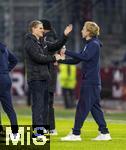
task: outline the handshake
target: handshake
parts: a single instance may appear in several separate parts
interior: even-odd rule
[[[62,49],[61,49],[59,54],[56,54],[54,55],[56,59],[56,61],[61,60],[65,60],[65,55],[66,47],[64,46],[63,45]],[[65,28],[64,33],[65,34],[63,35],[68,36],[70,32],[71,32],[73,28],[72,24],[70,24]]]
[[[65,60],[65,55],[66,47],[64,45],[62,49],[61,49],[59,54],[55,53],[57,54],[54,55],[56,59],[56,61],[61,60]]]

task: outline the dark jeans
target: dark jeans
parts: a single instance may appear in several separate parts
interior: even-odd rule
[[[18,131],[17,119],[16,114],[13,107],[12,103],[11,92],[11,87],[12,83],[10,78],[8,74],[0,74],[0,99],[3,109],[6,113],[11,123],[12,132],[15,133],[19,132]]]
[[[32,122],[33,126],[40,126],[47,125],[48,109],[48,81],[44,80],[35,80],[37,81],[32,81],[28,83],[32,97]]]
[[[54,93],[53,92],[49,92],[49,120],[50,130],[56,129],[55,128],[55,117],[53,105],[54,103]]]
[[[91,111],[91,113],[94,119],[98,125],[99,127],[99,131],[104,134],[109,133],[108,129],[106,128],[106,124],[103,113],[101,109],[100,102],[100,86],[87,86],[89,85],[85,86],[87,85],[81,87],[80,95],[80,98],[76,109],[75,122],[73,130],[73,134],[78,135],[80,134],[80,130],[82,127],[85,120],[88,115],[89,111]]]

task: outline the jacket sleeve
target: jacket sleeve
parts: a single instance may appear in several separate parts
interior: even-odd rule
[[[57,41],[57,39],[52,35],[47,35],[46,38],[46,42],[48,42],[53,43]]]
[[[80,60],[81,61],[89,61],[91,58],[92,60],[92,58],[95,54],[99,48],[97,44],[95,43],[91,43],[93,44],[89,44],[85,50],[85,51],[80,52],[82,53],[78,53],[71,51],[66,50],[65,53],[65,54],[69,56]]]
[[[79,61],[81,60],[73,58],[69,58],[64,60],[59,60],[58,63],[67,64],[75,65],[81,62]]]
[[[13,53],[12,55],[12,51],[11,53],[8,49],[7,52],[8,50],[8,60],[9,66],[8,67],[10,72],[14,67],[15,67],[18,62],[18,61],[15,55]]]
[[[30,42],[27,41],[25,44],[25,48],[27,53],[30,57],[31,59],[37,63],[42,64],[47,64],[51,62],[55,62],[56,60],[55,56],[47,55],[46,55],[42,53],[40,53],[38,45],[34,44],[36,43]]]
[[[53,43],[48,41],[46,42],[48,49],[48,51],[53,51],[54,52],[60,50],[63,46],[63,44],[64,46],[66,42],[68,37],[64,35],[63,36],[63,37],[55,42]]]

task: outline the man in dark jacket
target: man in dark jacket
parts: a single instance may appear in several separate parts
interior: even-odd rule
[[[50,127],[50,134],[53,135],[57,135],[57,130],[55,128],[55,117],[53,105],[54,103],[54,94],[56,89],[57,73],[57,64],[58,66],[57,62],[53,63],[50,63],[49,65],[49,69],[51,77],[49,81],[49,114],[48,118],[49,116],[48,120]],[[44,41],[47,42],[52,42],[52,43],[57,41],[58,38],[57,37],[56,33],[53,28],[50,22],[51,21],[49,21],[45,19],[44,19],[42,20],[41,20],[43,24],[44,30]],[[53,55],[57,52],[49,52],[51,51],[47,52],[51,55]]]
[[[39,127],[40,126],[47,125],[48,105],[48,91],[49,85],[48,87],[48,82],[50,78],[49,68],[48,67],[49,63],[54,62],[55,62],[61,59],[61,57],[59,54],[55,54],[54,56],[48,54],[48,51],[56,51],[60,49],[64,44],[65,43],[67,38],[66,36],[71,32],[72,28],[72,26],[70,25],[65,29],[63,38],[55,43],[54,44],[49,42],[46,42],[45,44],[44,40],[40,42],[40,38],[44,37],[43,36],[44,31],[43,26],[41,22],[37,20],[35,20],[31,22],[29,26],[29,31],[30,33],[26,35],[25,42],[26,63],[27,77],[28,83],[32,96],[32,118],[33,128]],[[41,134],[40,137],[41,139]]]
[[[9,73],[16,65],[17,64],[17,60],[15,56],[6,48],[6,46],[1,43],[0,44],[0,99],[3,109],[7,114],[7,116],[8,116],[11,123],[12,132],[11,136],[10,136],[12,140],[19,140],[19,136],[20,138],[18,131],[17,119],[16,114],[13,108],[11,96],[11,87],[12,83],[10,78]]]

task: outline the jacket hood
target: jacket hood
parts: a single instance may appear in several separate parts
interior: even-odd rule
[[[101,48],[103,45],[103,43],[99,40],[101,39],[96,38],[96,39],[98,42]]]
[[[0,44],[0,50],[3,54],[5,51],[6,47],[7,46],[1,43]]]
[[[101,48],[103,46],[103,44],[98,37],[94,37],[86,41],[88,43],[93,40],[97,42],[97,44],[98,42]]]

